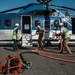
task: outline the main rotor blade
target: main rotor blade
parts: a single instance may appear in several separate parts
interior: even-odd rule
[[[75,9],[73,8],[68,7],[64,6],[60,6],[52,4],[48,4],[48,6],[53,6],[63,8],[68,9],[74,11],[75,11]]]
[[[60,6],[63,8],[64,8],[75,11],[75,9],[73,8],[68,7],[64,6]]]
[[[4,13],[17,10],[22,9],[26,6],[22,6],[22,7],[15,8],[7,10],[0,12],[0,13]]]
[[[30,3],[32,4],[28,4],[28,5],[15,8],[7,10],[0,12],[0,13],[4,13],[17,10],[22,9],[23,9],[27,8],[33,5],[39,5],[36,3]]]

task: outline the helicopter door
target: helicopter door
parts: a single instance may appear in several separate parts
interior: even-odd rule
[[[75,34],[75,17],[71,18],[72,22],[72,34]]]
[[[49,20],[45,20],[44,22],[44,26],[45,30],[50,30],[50,21]],[[49,33],[45,33],[44,37],[47,41],[49,38]]]
[[[32,42],[31,39],[33,39],[29,36],[31,36],[31,16],[29,15],[22,15],[21,17],[22,21],[21,25],[22,23],[22,46],[24,47],[28,46],[32,46]]]

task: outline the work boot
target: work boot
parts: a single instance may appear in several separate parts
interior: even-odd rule
[[[61,54],[63,54],[63,51],[60,51],[62,52],[58,52]]]
[[[41,50],[43,50],[43,47],[41,47]]]
[[[68,51],[70,52],[67,51],[67,53],[72,54],[72,52]]]
[[[17,52],[19,50],[13,50],[13,52]]]
[[[58,53],[63,54],[63,49]]]

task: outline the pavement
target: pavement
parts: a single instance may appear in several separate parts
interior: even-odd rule
[[[36,53],[32,53],[31,50],[34,50],[38,47],[35,46],[27,48],[25,48],[27,47],[23,48],[20,46],[19,45],[19,50],[15,52],[13,51],[12,50],[12,46],[13,48],[12,44],[0,44],[0,60],[3,56],[12,55],[20,56],[21,53],[23,57],[26,61],[32,62],[32,67],[29,69],[25,69],[24,71],[20,70],[22,71],[18,74],[16,75],[75,75],[75,63],[61,61],[52,59],[53,58],[47,58],[43,56],[37,55]],[[52,55],[51,53],[51,56],[53,56],[57,58],[59,58],[59,57],[64,59],[73,60],[75,61],[75,46],[74,45],[69,47],[72,49],[73,56],[62,56],[58,55],[60,56],[56,55]],[[54,46],[45,46],[44,49],[45,50],[57,52],[59,50],[57,46],[58,45]],[[65,49],[64,52],[65,53],[66,53]]]

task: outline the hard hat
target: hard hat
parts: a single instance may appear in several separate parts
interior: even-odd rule
[[[19,26],[18,22],[17,24],[16,22],[15,26]]]
[[[61,26],[64,24],[62,23],[58,24]]]

